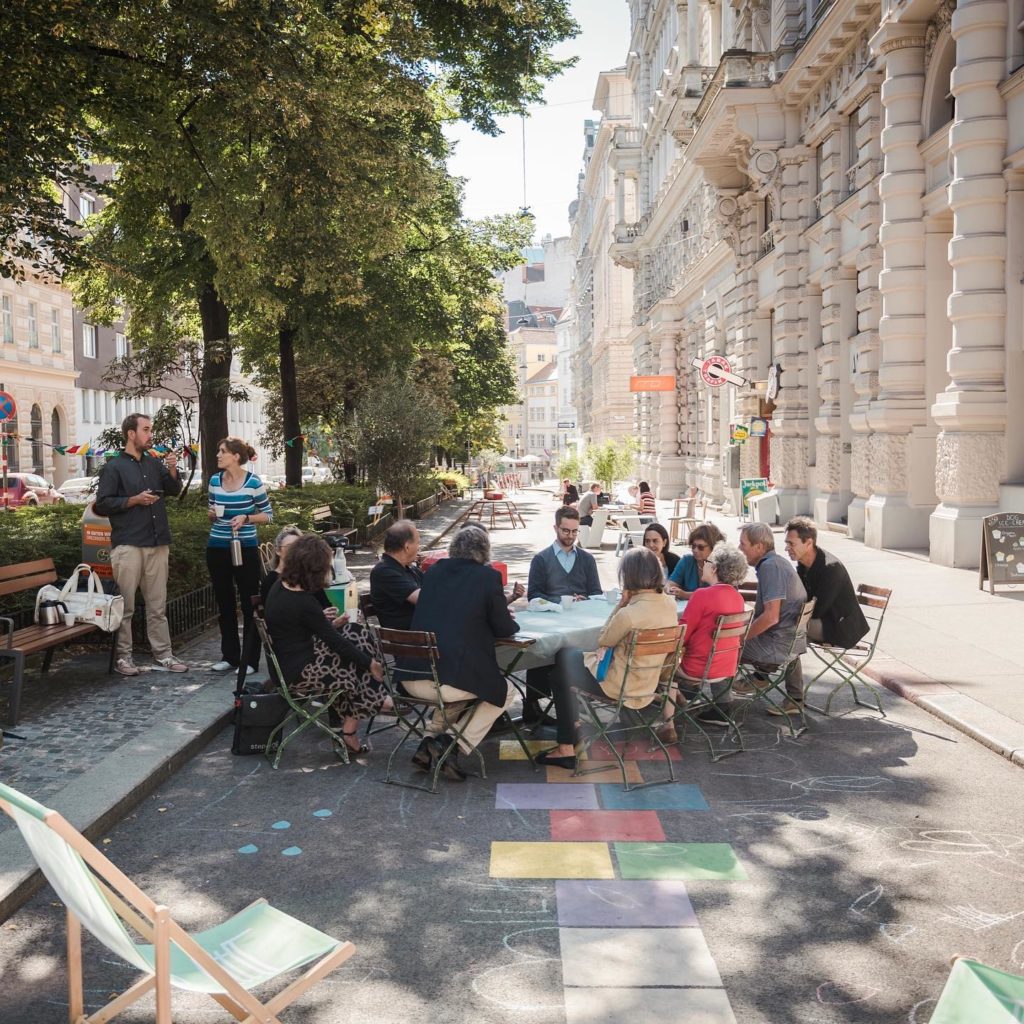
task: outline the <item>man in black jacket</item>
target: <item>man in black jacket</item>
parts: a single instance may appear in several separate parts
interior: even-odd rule
[[[856,593],[845,566],[833,555],[817,547],[817,529],[811,518],[800,516],[792,519],[786,525],[785,545],[787,553],[796,563],[796,570],[807,592],[808,599],[815,598],[814,616],[809,622],[807,635],[810,642],[824,643],[847,649],[852,647],[869,632],[869,626],[861,610]],[[791,663],[786,676],[788,693],[796,693],[803,688],[802,666],[798,657]]]
[[[170,536],[165,500],[166,495],[176,496],[182,488],[174,453],[161,460],[147,453],[152,443],[152,423],[150,417],[132,412],[122,422],[125,449],[121,454],[107,460],[100,473],[94,507],[97,514],[109,518],[111,526],[111,568],[124,602],[124,615],[116,640],[116,671],[125,676],[136,676],[140,673],[133,661],[131,623],[137,590],[141,589],[146,607],[147,633],[154,658],[162,671],[185,672],[188,666],[173,656],[166,614],[166,598]]]

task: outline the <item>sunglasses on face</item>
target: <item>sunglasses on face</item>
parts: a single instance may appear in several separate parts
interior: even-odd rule
[[[703,542],[693,542],[689,545],[691,548],[691,550],[708,550],[708,545]]]

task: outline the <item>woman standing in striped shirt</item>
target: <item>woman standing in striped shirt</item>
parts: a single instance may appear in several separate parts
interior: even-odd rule
[[[272,522],[272,512],[265,487],[260,478],[245,467],[257,454],[246,441],[236,437],[226,437],[219,443],[217,453],[218,472],[210,480],[208,495],[209,506],[208,513],[212,523],[207,549],[207,563],[219,611],[222,659],[212,666],[213,671],[224,672],[238,668],[241,656],[235,589],[241,604],[245,629],[250,630],[253,611],[251,597],[259,593],[259,568],[258,539],[255,524]],[[232,566],[231,542],[236,535],[242,549],[242,566]],[[258,663],[258,648],[253,647],[253,655]],[[254,673],[259,665],[253,663],[248,669]]]

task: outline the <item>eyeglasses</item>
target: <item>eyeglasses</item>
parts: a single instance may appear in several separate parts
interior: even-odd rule
[[[709,545],[703,542],[691,542],[690,545],[691,550],[707,550],[709,547]]]
[[[563,527],[559,527],[558,532],[564,535],[569,536],[575,536],[579,534],[579,529],[568,529]]]

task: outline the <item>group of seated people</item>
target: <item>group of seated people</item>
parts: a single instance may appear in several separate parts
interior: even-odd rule
[[[786,662],[786,702],[767,711],[776,715],[801,714],[803,697],[800,644],[794,642],[801,613],[809,596],[817,599],[808,638],[849,648],[869,631],[846,570],[835,557],[817,547],[817,532],[811,519],[798,516],[786,525],[786,548],[792,561],[776,552],[772,528],[758,522],[741,526],[738,548],[728,543],[714,523],[699,524],[688,537],[690,552],[679,558],[669,550],[668,534],[659,523],[648,524],[643,546],[626,552],[617,569],[621,594],[602,631],[595,652],[560,649],[553,665],[528,670],[522,716],[526,725],[553,724],[557,743],[536,757],[538,763],[572,768],[578,740],[574,689],[617,699],[625,674],[630,636],[634,630],[686,625],[684,653],[671,678],[662,680],[669,690],[659,734],[664,742],[674,742],[673,710],[707,683],[712,701],[699,715],[708,724],[728,724],[727,704],[732,693],[749,694],[753,688],[734,679],[740,661],[755,675],[775,671]],[[519,695],[498,666],[495,642],[520,630],[508,606],[525,592],[519,583],[505,592],[500,574],[492,567],[489,531],[478,523],[465,524],[453,537],[447,555],[424,574],[417,565],[421,540],[415,524],[402,519],[385,532],[383,555],[370,573],[370,597],[381,627],[434,633],[439,653],[438,679],[459,735],[447,733],[444,718],[435,714],[412,762],[419,770],[430,771],[440,759],[442,775],[455,782],[466,778],[457,757],[474,749]],[[330,577],[330,547],[319,537],[290,529],[278,536],[278,577],[264,582],[266,618],[283,672],[295,692],[326,695],[351,753],[366,750],[358,736],[359,722],[388,708],[383,668],[368,630],[329,608],[322,592]],[[577,546],[581,514],[565,504],[555,512],[553,543],[532,557],[525,597],[584,600],[604,593],[593,554]],[[746,605],[738,588],[752,566],[758,581],[753,616],[743,647],[719,652],[708,662],[718,616],[741,613]],[[642,708],[655,699],[664,660],[657,656],[654,665],[635,660],[627,680],[626,705]],[[399,661],[395,668],[402,687],[412,697],[433,698],[434,684],[423,664]],[[540,706],[545,697],[552,700],[557,717],[549,721]],[[609,650],[604,672],[596,671]],[[688,602],[680,614],[676,600]]]
[[[592,525],[592,516],[594,509],[609,503],[611,497],[605,493],[600,483],[595,482],[586,489],[581,497],[579,489],[566,477],[562,482],[561,501],[562,505],[576,507],[579,512],[582,525]],[[622,497],[624,506],[644,516],[656,516],[656,500],[650,485],[645,481],[641,481],[637,484],[628,485]]]

